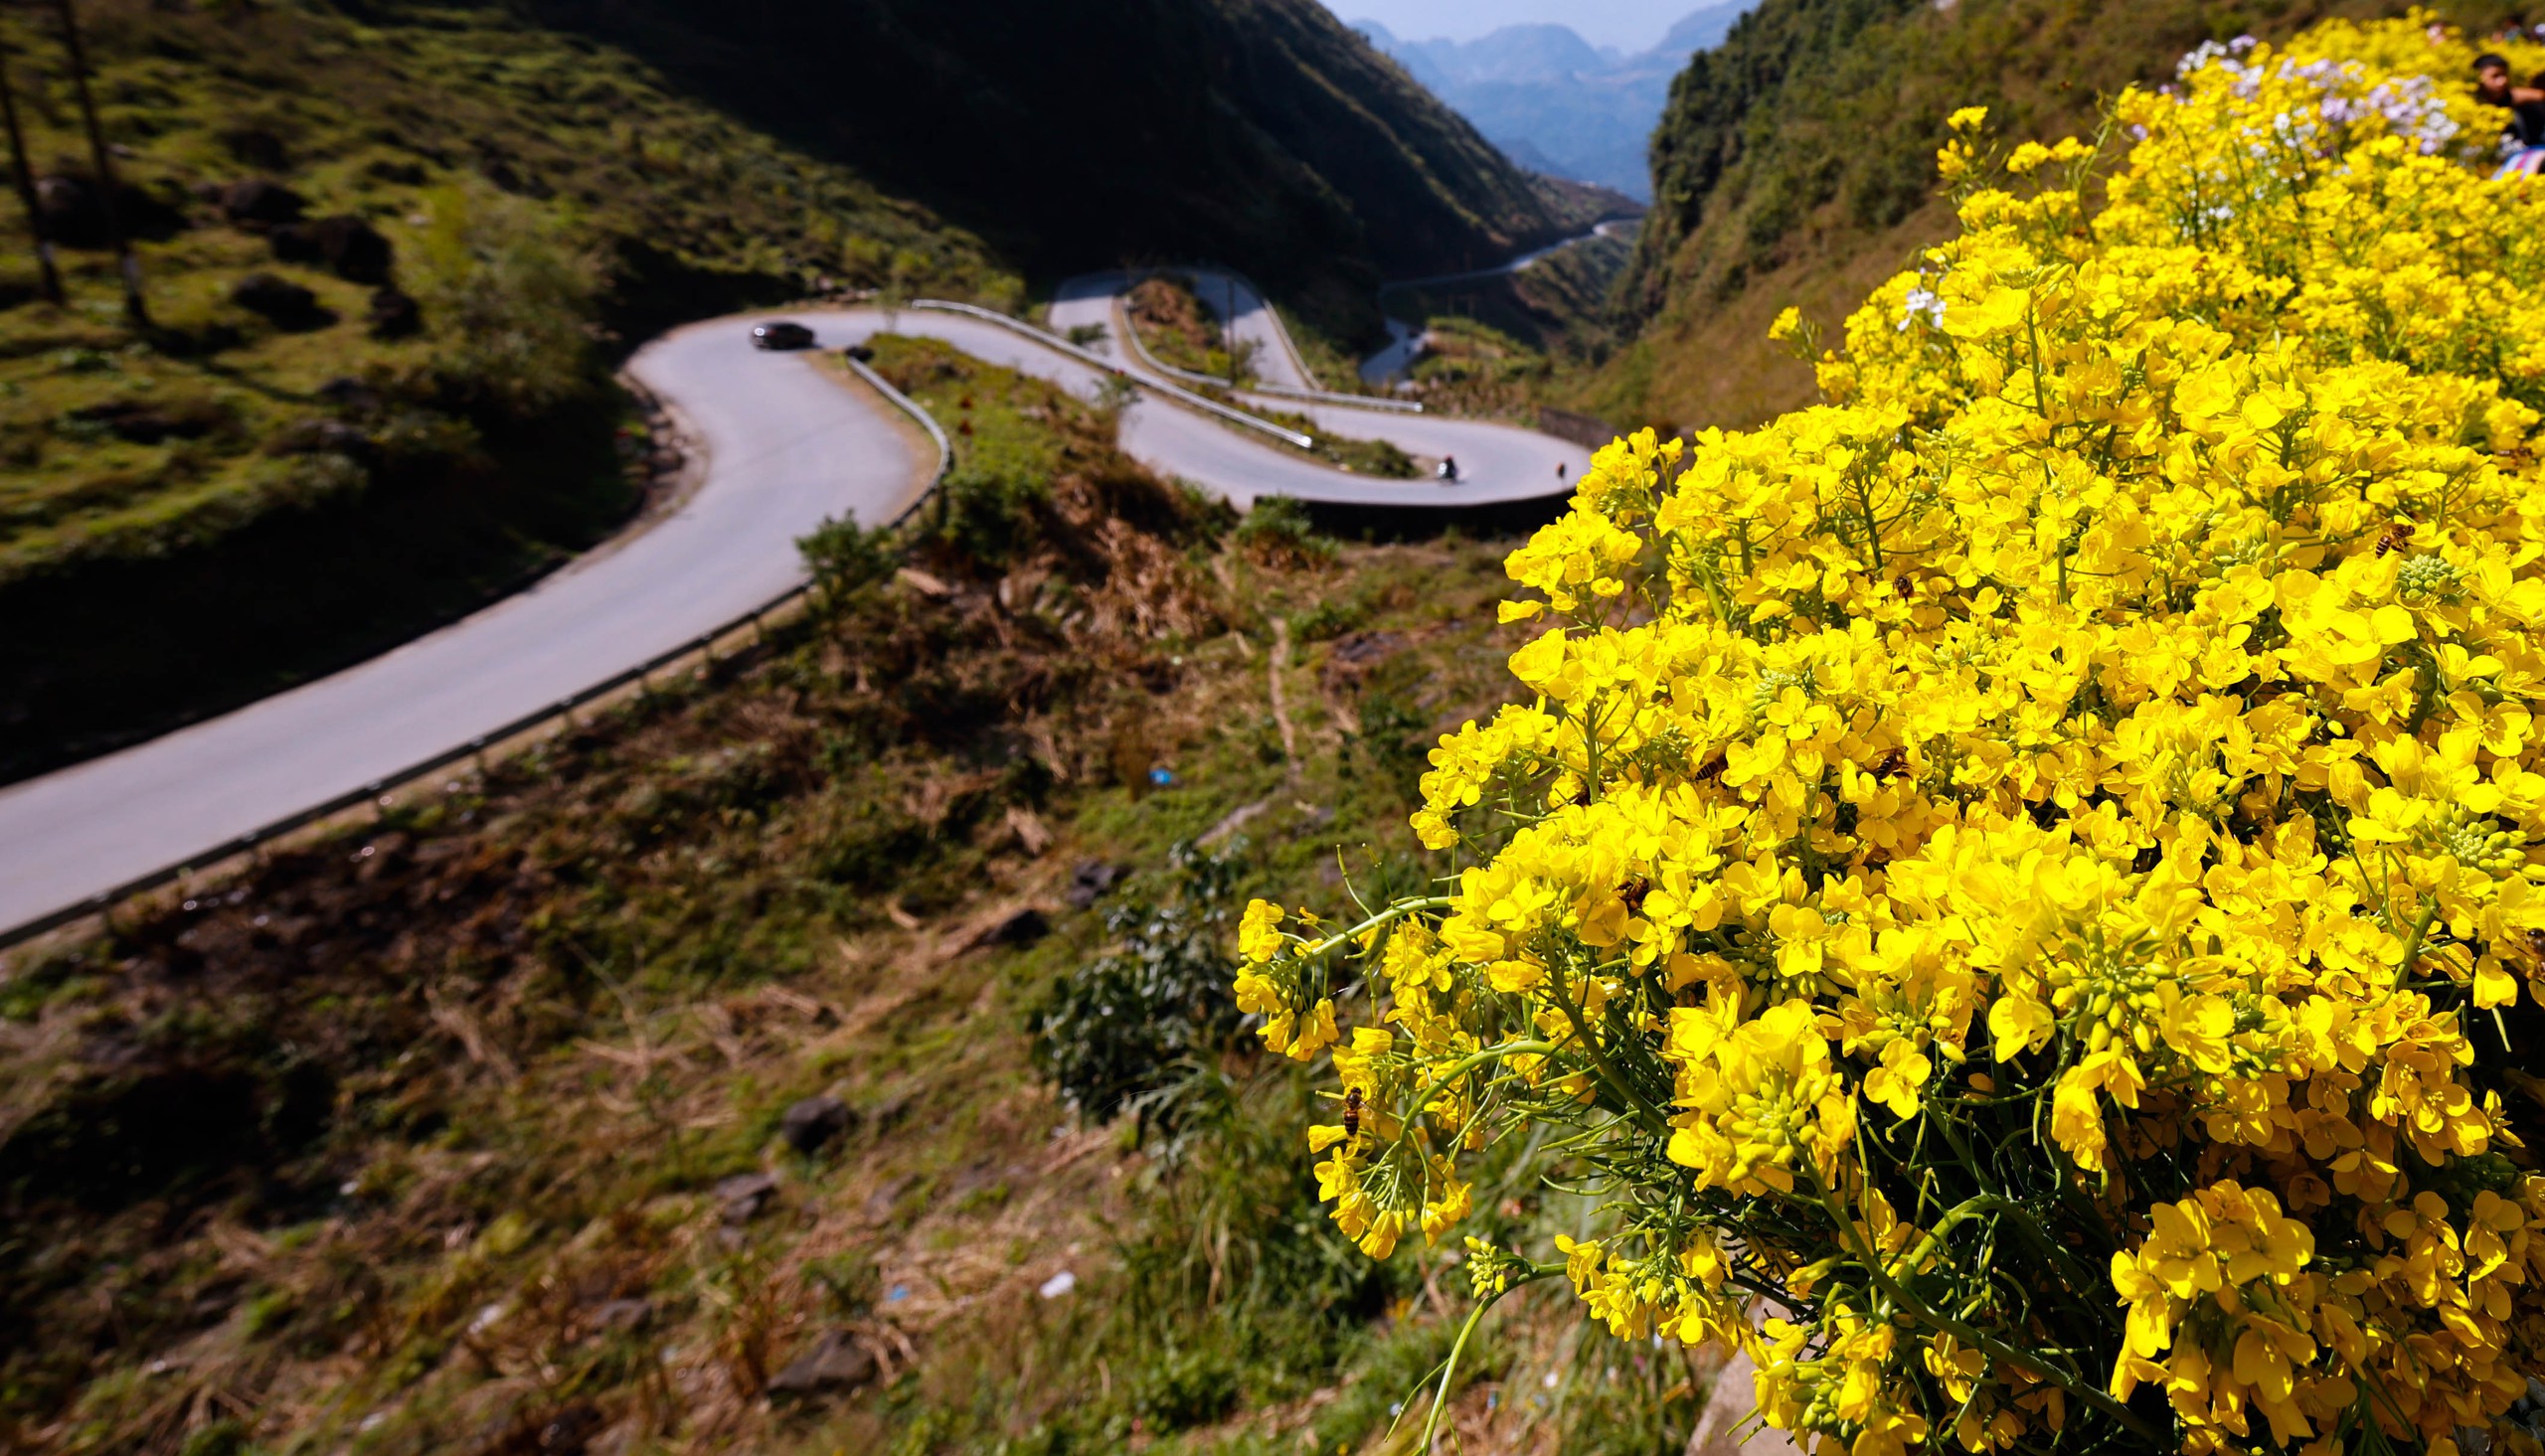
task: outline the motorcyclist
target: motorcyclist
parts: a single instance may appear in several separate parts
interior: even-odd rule
[[[1443,457],[1438,469],[1438,478],[1444,483],[1455,483],[1459,478],[1458,467],[1455,459],[1453,455]]]

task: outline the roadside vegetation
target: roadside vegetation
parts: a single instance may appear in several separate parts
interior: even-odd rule
[[[1369,342],[1368,349],[1340,339],[1298,310],[1275,298],[1270,302],[1283,326],[1316,388],[1336,393],[1352,394],[1369,392],[1359,376],[1359,364],[1366,354],[1384,346],[1384,336]]]
[[[1305,452],[1342,470],[1387,479],[1412,479],[1421,474],[1425,464],[1389,441],[1338,436],[1320,429],[1308,415],[1267,404],[1264,397],[1238,399],[1237,393],[1258,383],[1253,363],[1258,341],[1237,340],[1234,363],[1215,313],[1183,278],[1158,273],[1139,282],[1125,297],[1122,311],[1148,355],[1165,366],[1236,382],[1235,389],[1188,380],[1180,382],[1202,395],[1277,424],[1315,441]],[[1250,432],[1260,442],[1270,437]]]
[[[136,233],[152,328],[129,327],[52,18],[25,7],[0,14],[0,33],[52,232],[65,245],[66,304],[43,299],[21,221],[12,218],[0,270],[0,620],[50,622],[54,631],[0,634],[0,777],[85,752],[368,653],[520,583],[629,517],[673,462],[638,406],[609,382],[610,364],[627,346],[680,319],[832,287],[1013,299],[1019,286],[971,239],[679,93],[622,53],[484,11],[160,6],[136,0],[83,4],[103,127],[118,151],[119,213]]]
[[[1462,414],[1523,418],[1533,414],[1555,373],[1550,357],[1475,318],[1443,314],[1430,319],[1425,356],[1414,367],[1406,397],[1418,400],[1429,408]]]
[[[1389,440],[1356,438],[1322,430],[1309,415],[1266,406],[1261,397],[1252,402],[1237,402],[1251,413],[1309,437],[1315,443],[1307,453],[1344,471],[1386,479],[1415,479],[1433,463],[1409,453]]]
[[[1259,381],[1254,366],[1256,340],[1234,341],[1234,348],[1213,309],[1202,301],[1187,279],[1163,273],[1144,277],[1124,298],[1124,307],[1141,344],[1159,363],[1244,387]]]
[[[882,338],[874,366],[946,421],[958,458],[944,497],[893,537],[839,526],[808,542],[823,600],[757,653],[675,681],[389,812],[119,916],[90,938],[18,953],[0,987],[0,1438],[40,1451],[1119,1451],[1402,1450],[1385,1432],[1447,1344],[1460,1274],[1446,1255],[1375,1270],[1329,1228],[1294,1158],[1315,1108],[1296,1073],[1246,1049],[1224,989],[1228,914],[1247,895],[1397,894],[1415,887],[1406,815],[1428,734],[1495,701],[1515,632],[1469,622],[1501,590],[1502,542],[1343,546],[1279,503],[1246,519],[1156,479],[1116,451],[1106,410],[922,341]],[[1704,1374],[1572,1328],[1552,1301],[1546,1322],[1509,1322],[1457,1394],[1459,1428],[1512,1451],[1643,1452],[1691,1418]],[[1587,1213],[1535,1184],[1517,1150],[1500,1216],[1561,1228]]]

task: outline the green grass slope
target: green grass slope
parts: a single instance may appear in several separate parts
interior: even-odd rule
[[[67,251],[68,306],[42,302],[16,202],[0,235],[0,777],[109,744],[369,653],[515,585],[620,523],[637,506],[649,441],[607,370],[616,351],[672,322],[835,283],[1014,299],[1020,283],[973,239],[839,166],[783,144],[692,97],[628,55],[482,9],[314,5],[173,7],[141,0],[84,4],[103,124],[138,214],[153,221],[140,256],[156,330],[128,329],[102,240]],[[80,182],[86,153],[51,17],[21,7],[0,13],[0,34],[39,173]],[[304,200],[304,217],[353,219],[388,254],[328,261],[258,224],[226,218],[221,190],[251,178],[280,183]],[[237,301],[242,283],[260,274],[305,293],[304,305],[261,313]],[[420,327],[403,336],[374,322],[399,297],[415,300]]]
[[[2079,0],[1763,0],[1716,50],[1699,53],[1678,79],[1652,144],[1655,201],[1616,304],[1640,337],[1578,389],[1576,402],[1613,418],[1693,424],[1747,424],[1811,399],[1810,372],[1766,341],[1767,324],[1788,303],[1831,326],[1866,289],[1946,232],[1950,215],[1933,204],[1933,160],[1948,112],[1961,104],[1987,103],[1993,128],[2012,139],[2092,132],[2101,100],[2130,82],[2167,81],[2179,56],[2205,39],[2284,35],[2324,14],[2400,13],[2404,6],[2293,0],[2145,0],[2121,6]],[[2476,0],[2444,7],[2450,19],[2472,27],[2501,24],[2510,7]]]

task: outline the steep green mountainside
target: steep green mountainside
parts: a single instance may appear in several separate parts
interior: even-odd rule
[[[1715,50],[1699,53],[1677,80],[1652,145],[1655,201],[1617,302],[1641,339],[1610,361],[1578,401],[1612,417],[1693,424],[1746,424],[1809,399],[1809,371],[1768,345],[1766,326],[1780,308],[1795,302],[1826,325],[1951,224],[1947,211],[1933,204],[1933,156],[1952,107],[1985,101],[1995,131],[2012,139],[2092,132],[2101,99],[2129,83],[2165,81],[2180,55],[2202,41],[2246,33],[2281,37],[2322,15],[2400,13],[2402,5],[2311,0],[2140,0],[2125,6],[2071,0],[1763,0]],[[2507,19],[2505,5],[2476,0],[2446,7],[2452,22],[2486,28]]]
[[[624,46],[736,112],[823,154],[837,157],[990,238],[1032,272],[1047,275],[1120,263],[1215,258],[1240,266],[1343,333],[1375,327],[1369,296],[1380,278],[1473,267],[1585,228],[1621,199],[1551,183],[1511,164],[1467,123],[1313,0],[1085,0],[1061,7],[1034,0],[854,0],[818,5],[692,0],[527,0],[543,20]]]
[[[59,34],[49,15],[21,6],[0,14],[0,39],[65,265],[68,305],[43,301],[17,202],[0,205],[0,778],[102,747],[368,654],[510,588],[620,523],[639,505],[652,446],[607,369],[617,351],[675,321],[800,295],[821,280],[1014,300],[1023,286],[979,242],[834,163],[782,144],[679,90],[624,53],[479,10],[305,5],[174,7],[137,0],[83,3],[104,133],[115,147],[155,327],[137,331],[124,320]]]

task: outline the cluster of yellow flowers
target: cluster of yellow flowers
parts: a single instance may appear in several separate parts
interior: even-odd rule
[[[1979,111],[1958,112],[1943,162],[1962,233],[1874,294],[1818,369],[1826,403],[1745,433],[1620,440],[1600,453],[1566,517],[1511,556],[1506,622],[1552,619],[1510,665],[1532,698],[1441,739],[1414,827],[1462,865],[1440,892],[1339,925],[1260,902],[1245,920],[1239,993],[1272,1047],[1306,1061],[1331,1047],[1340,1118],[1310,1140],[1336,1219],[1372,1256],[1469,1220],[1480,1149],[1552,1129],[1569,1177],[1602,1185],[1604,1227],[1547,1262],[1471,1237],[1479,1296],[1560,1274],[1618,1336],[1743,1343],[1757,1360],[1760,1414],[1817,1449],[1886,1456],[1947,1439],[1970,1450],[2535,1452],[2545,1342],[2545,1185],[2529,1143],[2544,1122],[2545,761],[2545,476],[2534,454],[2545,382],[2545,194],[2487,175],[2490,122],[2462,91],[2473,50],[2420,14],[2402,23],[2321,25],[2288,46],[2204,47],[2170,89],[2121,95],[2108,141],[1990,150]]]

